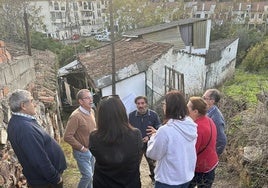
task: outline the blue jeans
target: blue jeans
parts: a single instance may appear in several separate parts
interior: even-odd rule
[[[80,172],[82,176],[78,185],[78,188],[91,188],[93,187],[92,184],[93,177],[94,163],[95,160],[93,156],[89,150],[86,152],[82,152],[75,150],[73,150],[73,155],[77,162],[78,167]]]
[[[170,185],[166,184],[156,181],[155,183],[155,187],[153,188],[188,188],[188,186],[190,183],[191,182],[187,182],[183,184],[179,185]]]

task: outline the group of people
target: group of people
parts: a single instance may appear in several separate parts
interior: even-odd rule
[[[188,103],[181,92],[176,90],[168,92],[165,96],[162,106],[164,117],[162,123],[156,112],[148,108],[148,102],[146,96],[139,96],[135,98],[136,110],[128,114],[123,103],[118,95],[113,95],[102,97],[97,107],[96,115],[92,108],[93,100],[91,92],[86,89],[81,89],[77,94],[78,108],[73,111],[68,120],[64,134],[64,140],[73,148],[73,155],[77,163],[78,168],[81,174],[81,178],[78,184],[78,188],[141,188],[140,169],[141,160],[144,155],[149,167],[150,176],[155,188],[173,188],[212,187],[215,175],[215,170],[218,164],[219,156],[224,150],[226,143],[226,136],[224,132],[225,121],[216,104],[220,99],[220,92],[216,89],[208,89],[202,97],[191,96]],[[35,118],[35,103],[31,93],[25,90],[16,90],[9,96],[9,103],[12,115],[8,125],[8,138],[23,168],[23,172],[30,188],[63,188],[62,174],[67,167],[64,153],[56,141],[44,131]]]

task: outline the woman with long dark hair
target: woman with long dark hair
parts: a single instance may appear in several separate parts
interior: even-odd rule
[[[147,156],[157,161],[155,172],[155,188],[187,188],[191,180],[194,176],[194,172],[196,163],[196,153],[195,146],[197,138],[197,126],[189,116],[188,118],[188,111],[187,107],[186,102],[183,95],[178,91],[171,91],[166,94],[165,99],[163,103],[163,109],[165,117],[164,125],[159,128],[156,132],[156,134],[152,134],[148,143]],[[154,132],[151,129],[150,132]]]
[[[97,130],[91,133],[90,138],[90,144],[89,148],[96,160],[95,165],[93,179],[93,188],[109,188],[113,187],[122,188],[140,188],[141,186],[139,166],[143,143],[140,131],[129,124],[125,107],[119,97],[114,95],[102,98],[98,106],[97,113]]]

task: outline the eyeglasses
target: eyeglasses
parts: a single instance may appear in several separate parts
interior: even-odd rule
[[[36,104],[38,102],[33,99],[29,99],[29,100],[22,102],[25,103],[29,103]]]
[[[205,100],[211,100],[211,98],[203,96],[201,97]]]
[[[112,98],[120,98],[119,95],[113,94],[114,95],[110,95],[101,97],[101,100]]]
[[[93,97],[89,96],[82,98],[83,101],[85,99],[92,100]]]

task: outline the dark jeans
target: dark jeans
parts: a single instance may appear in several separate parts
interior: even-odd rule
[[[144,155],[148,164],[150,172],[150,175],[149,175],[154,182],[154,171],[156,163],[156,161],[151,159],[146,156],[147,144],[144,144],[142,151],[142,154],[140,155]],[[142,157],[141,158],[142,160]]]
[[[187,182],[183,184],[179,185],[170,185],[166,184],[156,181],[155,184],[154,188],[188,188],[188,186],[190,182]]]
[[[196,186],[199,188],[211,188],[215,178],[215,169],[217,168],[214,168],[214,169],[207,173],[198,173],[196,172],[194,177],[191,181],[189,187],[190,188],[194,188]]]
[[[30,185],[27,187],[32,188],[63,188],[63,182],[60,183],[56,185],[51,184],[39,185]]]

